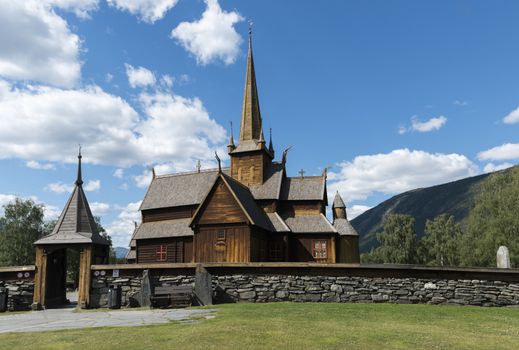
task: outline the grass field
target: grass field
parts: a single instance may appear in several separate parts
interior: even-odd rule
[[[218,312],[216,319],[202,321],[194,326],[175,323],[154,326],[121,328],[104,328],[36,333],[8,334],[0,335],[0,349],[126,349],[332,349],[515,349],[519,349],[519,308],[486,308],[418,305],[361,304],[309,303],[272,303],[268,304],[230,304],[217,306]]]

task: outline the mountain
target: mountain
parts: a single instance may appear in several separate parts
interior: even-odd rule
[[[449,214],[454,216],[458,222],[463,223],[467,217],[474,203],[475,196],[479,186],[490,174],[475,176],[448,183],[431,187],[412,190],[395,196],[385,201],[373,208],[365,212],[350,222],[360,235],[360,248],[361,252],[366,252],[379,245],[375,234],[382,231],[385,217],[389,214],[393,213],[410,215],[415,218],[417,236],[420,237],[424,234],[424,230],[427,219],[432,219],[441,214]]]
[[[129,249],[124,247],[115,247],[114,249],[116,257],[116,258],[120,259],[125,258],[127,254]]]

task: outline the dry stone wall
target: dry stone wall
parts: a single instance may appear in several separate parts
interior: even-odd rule
[[[213,274],[212,279],[214,303],[243,302],[278,302],[282,301],[305,302],[342,302],[365,303],[438,304],[489,306],[519,306],[519,283],[476,279],[395,278],[389,277],[327,276],[243,273],[241,274]],[[122,285],[122,306],[137,306],[142,280],[142,271],[135,271],[120,278],[108,277],[93,277],[91,300],[91,307],[106,307],[108,289],[110,285]],[[194,285],[195,276],[187,274],[157,274],[150,270],[150,282],[152,291],[155,286],[178,285]]]
[[[26,311],[31,310],[31,305],[33,301],[34,283],[32,279],[3,280],[0,276],[0,291],[2,288],[6,288],[8,293],[7,306],[7,311]]]

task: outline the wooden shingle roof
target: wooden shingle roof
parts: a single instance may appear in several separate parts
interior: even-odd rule
[[[292,217],[288,217],[284,219],[285,222],[292,232],[297,233],[336,233],[337,231],[333,226],[323,214],[317,215],[309,215]]]
[[[141,239],[160,238],[170,237],[193,236],[193,231],[189,225],[191,218],[184,218],[186,219],[165,220],[161,221],[149,222],[145,222],[140,224],[133,238],[137,240]]]
[[[283,180],[281,195],[281,200],[321,200],[325,199],[326,195],[326,176],[312,176],[310,177],[288,177]]]
[[[334,228],[336,229],[340,236],[341,235],[351,235],[358,236],[358,234],[351,224],[348,219],[340,218],[336,218],[333,223]]]
[[[213,184],[218,175],[218,169],[205,170],[207,171],[165,175],[154,178],[149,186],[146,194],[140,207],[140,210],[191,205],[197,205],[201,203],[204,197]],[[226,174],[230,169],[222,169]]]
[[[72,193],[55,226],[51,234],[46,236],[35,242],[36,245],[59,244],[86,244],[91,243],[105,245],[109,245],[109,242],[99,234],[94,218],[92,214],[86,197],[82,187],[83,183],[81,173],[81,152],[78,157],[78,176]]]

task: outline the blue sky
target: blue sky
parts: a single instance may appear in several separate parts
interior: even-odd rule
[[[294,177],[302,167],[308,175],[321,174],[323,167],[329,167],[329,193],[340,191],[349,206],[350,218],[401,191],[428,186],[511,166],[519,160],[519,36],[519,3],[512,1],[316,1],[158,0],[29,0],[22,2],[0,1],[0,204],[6,204],[15,197],[32,198],[46,206],[48,219],[59,215],[75,177],[77,144],[83,144],[85,186],[90,203],[117,245],[126,245],[150,176],[150,168],[154,166],[159,174],[194,170],[198,158],[206,168],[214,166],[214,149],[224,155],[230,120],[239,128],[246,59],[248,20],[254,21],[253,47],[264,128],[272,127],[276,154],[292,144],[287,171]]]

